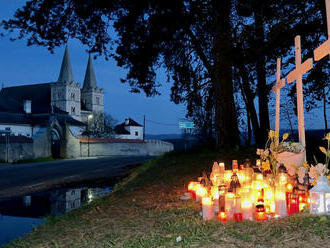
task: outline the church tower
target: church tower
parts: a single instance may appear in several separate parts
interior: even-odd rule
[[[59,76],[57,82],[52,84],[51,91],[51,105],[57,107],[63,111],[67,112],[74,118],[81,121],[81,103],[80,84],[74,82],[74,81],[68,48],[66,45]]]
[[[88,62],[85,75],[83,86],[81,93],[82,105],[85,110],[94,113],[104,114],[104,103],[103,99],[104,97],[104,93],[103,89],[97,87],[97,84],[91,56],[89,54]]]

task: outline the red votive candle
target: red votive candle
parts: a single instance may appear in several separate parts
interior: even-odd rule
[[[227,221],[227,214],[224,212],[219,212],[218,214],[218,218],[222,223],[223,221],[223,223]]]
[[[234,213],[234,219],[237,223],[238,222],[243,220],[242,213]]]

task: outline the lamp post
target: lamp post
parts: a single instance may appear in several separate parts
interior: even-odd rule
[[[88,141],[88,158],[90,155],[90,120],[92,120],[93,116],[91,113],[89,116],[88,114],[87,121],[87,125]]]

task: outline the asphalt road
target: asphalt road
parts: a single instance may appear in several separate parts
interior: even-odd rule
[[[64,184],[71,183],[100,178],[116,178],[126,175],[130,166],[140,164],[151,159],[153,157],[142,156],[130,157],[122,156],[116,156],[114,157],[106,157],[96,158],[63,160],[46,162],[42,162],[25,164],[0,165],[0,197],[6,197],[24,194],[43,189],[45,189]]]

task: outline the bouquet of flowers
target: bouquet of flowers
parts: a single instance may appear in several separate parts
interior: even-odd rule
[[[312,165],[309,169],[309,175],[312,180],[311,182],[314,186],[316,183],[317,178],[325,174],[329,181],[330,179],[329,169],[330,153],[330,132],[328,133],[327,133],[324,139],[327,140],[327,148],[321,146],[320,148],[319,146],[320,151],[325,154],[325,162],[324,164],[320,163],[316,163],[318,164],[314,166]]]
[[[277,172],[277,153],[284,150],[286,146],[284,141],[289,137],[288,133],[283,134],[281,142],[279,142],[279,136],[278,132],[271,130],[270,130],[268,135],[268,139],[265,146],[265,149],[257,149],[257,155],[259,155],[261,159],[261,169],[264,171],[268,171],[270,170],[273,174],[274,178],[276,176]]]

